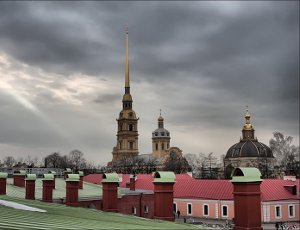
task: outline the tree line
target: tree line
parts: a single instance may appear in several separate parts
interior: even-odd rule
[[[101,165],[86,161],[86,160],[82,151],[76,149],[71,151],[68,155],[63,155],[58,152],[51,153],[41,160],[36,157],[32,158],[29,155],[25,158],[20,158],[16,159],[12,156],[7,156],[0,160],[0,167],[23,167],[21,166],[32,167],[61,168],[70,168],[74,171],[83,170],[87,173],[116,172],[119,173],[151,173],[158,170],[173,171],[176,173],[182,173],[191,172],[195,178],[210,179],[221,179],[225,178],[225,171],[223,163],[225,155],[218,157],[212,152],[207,154],[201,153],[196,154],[188,153],[183,156],[179,156],[172,154],[162,161],[162,160],[149,157],[143,157],[139,156],[135,157],[125,157],[118,161],[107,165]],[[269,145],[278,164],[278,170],[286,175],[292,175],[300,177],[299,147],[292,144],[293,137],[289,136],[286,136],[280,132],[274,132],[272,137],[269,142]],[[260,170],[263,171],[268,168],[262,162],[260,166]]]

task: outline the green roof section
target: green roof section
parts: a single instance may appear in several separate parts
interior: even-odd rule
[[[26,174],[25,179],[28,180],[36,180],[36,174]]]
[[[0,172],[0,178],[7,178],[8,177],[8,173]]]
[[[68,174],[66,178],[66,181],[79,181],[80,177],[79,179],[79,174]]]
[[[168,171],[157,171],[156,173],[155,171],[154,178],[153,182],[158,183],[175,183],[176,176],[175,176],[174,172]]]
[[[119,183],[119,177],[117,173],[104,173],[103,176],[102,183]]]
[[[252,167],[243,167],[239,168],[235,168],[231,174],[232,178],[231,182],[243,183],[250,182],[259,182],[263,181],[261,178],[261,173],[259,170],[259,169]]]
[[[80,202],[81,201],[88,200],[98,200],[102,199],[102,186],[100,185],[93,184],[91,183],[83,182],[84,186],[83,189],[79,189],[78,193]],[[55,181],[55,188],[53,191],[53,198],[54,202],[60,202],[60,203],[66,199],[66,181],[62,178],[56,178]],[[7,195],[11,197],[22,198],[26,197],[25,196],[25,188],[23,187],[14,186],[13,183],[13,178],[7,178]],[[36,200],[42,200],[43,182],[43,180],[48,179],[50,178],[37,178],[36,182],[35,183],[35,196]],[[118,191],[118,195],[120,196],[124,194],[124,189],[119,188]],[[51,178],[49,179],[53,180],[53,176],[54,175],[50,174]]]
[[[82,171],[78,171],[79,176],[82,177],[84,176],[84,172]]]
[[[154,229],[164,230],[171,229],[169,230],[202,229],[198,226],[174,223],[168,221],[154,220],[116,213],[105,212],[93,209],[66,206],[61,204],[49,203],[36,200],[29,200],[1,195],[0,200],[8,201],[44,210],[47,212],[35,212],[12,208],[6,206],[0,205],[0,229],[5,229],[9,230],[11,229],[18,230],[25,229],[30,230],[34,229],[47,230],[61,230],[59,229],[68,230],[77,230],[81,229],[88,230],[111,229],[135,229],[139,230]]]
[[[43,179],[41,180],[54,180],[54,174],[50,173],[46,174],[43,174]]]

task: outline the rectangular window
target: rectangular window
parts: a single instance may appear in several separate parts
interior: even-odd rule
[[[228,206],[226,205],[222,205],[222,217],[228,217]]]
[[[209,216],[209,208],[208,204],[204,204],[203,207],[203,216]]]
[[[187,215],[192,215],[192,205],[193,204],[189,203],[187,205]]]
[[[162,143],[161,148],[163,151],[164,149],[164,143]]]
[[[275,216],[277,219],[281,218],[281,207],[282,206],[278,205],[276,206],[275,207]]]
[[[288,206],[289,218],[291,218],[295,217],[295,205],[290,205]]]

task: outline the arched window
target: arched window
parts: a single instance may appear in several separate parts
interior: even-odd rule
[[[162,143],[161,148],[163,151],[165,147],[164,144],[164,143]]]
[[[129,124],[129,131],[133,131],[133,125],[131,124]]]
[[[156,148],[154,149],[158,150],[158,143],[156,143]]]
[[[119,127],[119,131],[122,131],[122,124],[120,124]]]

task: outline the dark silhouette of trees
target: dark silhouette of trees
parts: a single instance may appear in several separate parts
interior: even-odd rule
[[[191,166],[189,166],[188,162],[185,157],[179,156],[177,154],[173,153],[171,153],[167,159],[166,158],[164,169],[166,171],[173,171],[173,172],[178,174],[181,173],[186,173],[187,171],[191,171]]]

